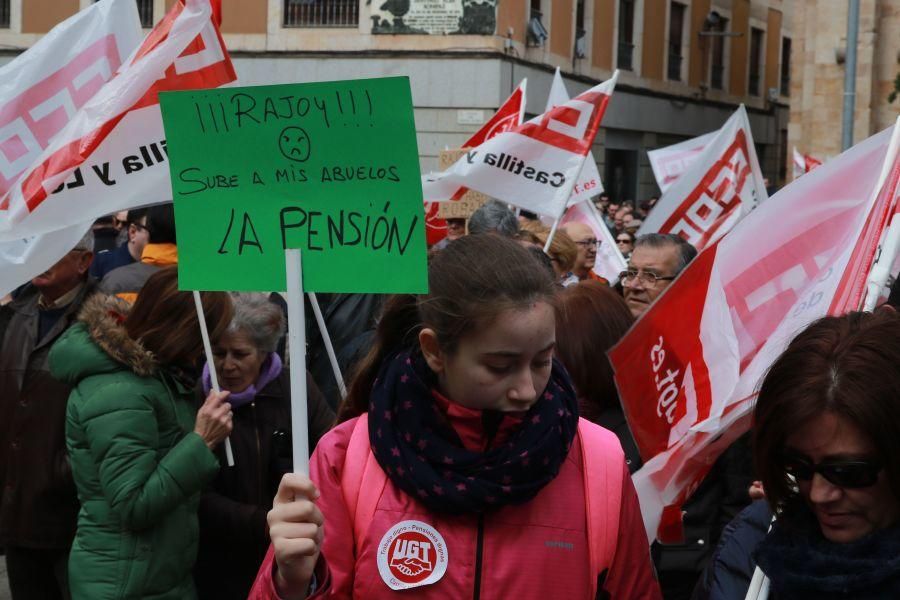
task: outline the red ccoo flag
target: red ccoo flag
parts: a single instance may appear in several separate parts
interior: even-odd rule
[[[681,537],[681,507],[723,449],[747,429],[756,387],[769,366],[798,331],[821,316],[840,314],[861,308],[868,274],[887,223],[900,201],[900,124],[861,143],[787,187],[747,217],[725,237],[702,252],[609,353],[625,412],[645,464],[634,476],[649,537],[672,543]]]

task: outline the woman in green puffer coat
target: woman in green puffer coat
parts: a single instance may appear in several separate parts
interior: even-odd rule
[[[52,348],[49,359],[52,375],[74,386],[67,407],[66,439],[68,452],[81,506],[75,538],[69,560],[69,578],[72,600],[195,599],[191,570],[196,556],[198,535],[197,509],[201,490],[213,480],[219,465],[212,450],[231,431],[231,412],[226,393],[211,393],[196,414],[192,397],[194,383],[185,373],[194,372],[202,353],[200,330],[191,293],[177,291],[177,271],[173,266],[149,277],[131,311],[117,299],[98,295],[84,305],[77,324],[69,329]],[[208,328],[214,340],[228,326],[232,311],[230,299],[225,293],[201,293]]]

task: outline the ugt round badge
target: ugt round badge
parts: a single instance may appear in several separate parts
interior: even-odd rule
[[[406,520],[398,523],[385,533],[378,547],[377,562],[380,575],[386,584],[393,590],[403,590],[433,584],[440,580],[446,572],[448,561],[448,554],[446,544],[440,533],[432,526],[418,520]]]

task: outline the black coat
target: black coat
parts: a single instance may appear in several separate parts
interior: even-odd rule
[[[239,407],[234,411],[233,430],[230,436],[235,465],[228,468],[222,444],[217,450],[220,466],[219,474],[211,487],[202,497],[199,511],[200,525],[200,545],[194,572],[199,598],[221,600],[246,598],[269,544],[266,516],[272,505],[281,477],[292,470],[292,453],[289,374],[286,366],[280,376],[261,389],[254,401]],[[318,441],[334,425],[334,415],[312,378],[307,373],[309,433],[310,452]]]
[[[684,544],[666,544],[654,543],[651,549],[665,598],[682,596],[673,589],[667,594],[668,582],[675,581],[682,592],[686,581],[692,578],[696,579],[705,568],[726,525],[751,502],[748,491],[753,479],[749,434],[744,434],[723,452],[700,485],[685,504],[683,521],[685,540]],[[695,582],[691,580],[686,595],[692,590]],[[668,578],[667,573],[677,573],[678,577]]]
[[[70,386],[50,376],[47,359],[51,346],[73,323],[84,301],[97,287],[91,278],[72,303],[67,306],[40,339],[38,333],[43,311],[38,308],[39,291],[30,284],[21,289],[14,301],[0,309],[0,545],[50,549],[67,549],[74,536],[79,505],[65,444],[66,409]]]
[[[766,501],[758,500],[745,509],[724,529],[719,543],[711,560],[697,585],[692,600],[722,600],[741,599],[745,597],[756,566],[752,554],[766,536],[772,520],[772,513]]]

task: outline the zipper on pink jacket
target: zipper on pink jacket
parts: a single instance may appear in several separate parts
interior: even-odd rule
[[[482,513],[478,515],[477,532],[476,556],[475,563],[475,582],[473,600],[480,600],[480,592],[482,572],[483,552],[484,520],[484,514]]]

